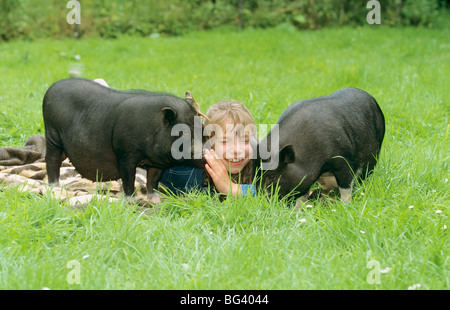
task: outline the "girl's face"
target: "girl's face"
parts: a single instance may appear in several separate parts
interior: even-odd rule
[[[242,170],[249,162],[253,154],[253,150],[250,143],[250,132],[240,130],[236,130],[236,127],[232,120],[228,119],[222,125],[222,132],[216,135],[214,143],[214,150],[220,158],[222,162],[231,174],[236,174],[242,171]]]

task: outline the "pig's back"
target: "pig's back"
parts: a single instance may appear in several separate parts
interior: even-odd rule
[[[344,88],[330,95],[296,102],[286,109],[278,121],[279,124],[289,124],[289,126],[293,126],[298,130],[309,130],[321,128],[327,131],[334,131],[336,126],[349,128],[366,126],[370,123],[379,123],[377,130],[384,134],[384,118],[380,108],[374,98],[366,92],[355,88]]]
[[[96,117],[109,117],[113,112],[118,103],[126,99],[127,95],[107,88],[89,80],[79,79],[65,79],[55,83],[49,88],[44,97],[43,104],[43,115],[45,121],[60,127],[64,127],[70,124],[72,119],[79,114],[84,115],[95,114],[97,113]]]
[[[283,113],[278,122],[280,126],[280,145],[292,144],[292,137],[300,137],[302,147],[300,151],[314,148],[325,157],[329,154],[333,154],[339,150],[346,156],[350,149],[354,154],[370,145],[373,153],[377,153],[380,148],[384,133],[384,118],[380,108],[374,98],[364,91],[354,88],[345,88],[330,95],[297,102],[293,104]]]

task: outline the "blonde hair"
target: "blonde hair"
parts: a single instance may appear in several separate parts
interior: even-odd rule
[[[231,119],[235,125],[240,125],[238,129],[243,128],[250,131],[250,139],[256,139],[256,125],[248,109],[240,102],[231,100],[227,101],[222,101],[215,104],[209,108],[206,114],[205,127],[210,124],[222,126],[227,120]],[[240,173],[231,175],[232,181],[244,184],[251,184],[253,180],[252,169],[252,160],[243,169]],[[206,139],[212,139],[214,136],[214,130],[208,138]],[[211,180],[208,174],[207,180],[211,183]],[[214,143],[212,143],[211,148],[214,148]]]

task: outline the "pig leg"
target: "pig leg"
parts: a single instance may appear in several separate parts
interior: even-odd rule
[[[160,203],[160,198],[159,193],[155,192],[155,189],[157,189],[158,184],[162,174],[162,169],[154,168],[148,168],[147,171],[147,190],[148,192],[147,197],[150,203],[156,204]]]
[[[355,179],[356,179],[360,178],[362,170],[361,168],[358,168],[356,171],[355,175],[352,175],[352,180],[349,188],[342,188],[340,187],[341,198],[344,202],[348,203],[350,200],[352,192],[352,189],[354,185]]]
[[[328,194],[331,190],[339,188],[337,184],[336,179],[332,173],[326,172],[325,172],[318,178],[316,182],[320,184],[323,188],[323,191],[321,190],[315,190],[314,192],[309,189],[307,193],[299,198],[298,204],[299,203],[301,202],[304,203],[309,199],[317,196],[318,198],[322,192],[326,194]]]
[[[331,191],[332,191],[339,188],[335,177],[334,174],[333,174],[329,172],[325,172],[320,175],[316,182],[322,187],[320,188],[319,188],[309,193],[308,198],[309,199],[316,199],[321,197],[324,195],[330,195]]]
[[[51,142],[51,140],[48,136],[46,139],[46,153],[45,157],[46,167],[48,178],[48,184],[51,186],[57,186],[59,183],[60,172],[61,162],[67,157],[64,153],[62,148]]]
[[[327,172],[324,172],[319,178],[317,182],[324,188],[324,190],[328,192],[339,187],[336,180],[335,176],[331,173]]]
[[[119,174],[122,181],[122,184],[125,195],[125,200],[129,200],[131,199],[135,189],[135,176],[136,172],[137,164],[123,159],[118,159],[118,162]]]
[[[334,172],[339,189],[341,197],[341,201],[342,200],[347,203],[350,201],[353,187],[354,183],[354,177],[351,171],[348,167],[346,167]]]

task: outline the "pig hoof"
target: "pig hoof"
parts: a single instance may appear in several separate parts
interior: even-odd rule
[[[135,201],[136,204],[141,207],[146,208],[150,208],[154,207],[154,204],[150,203],[150,202],[143,199],[139,199]]]
[[[59,187],[60,185],[60,183],[58,182],[54,182],[50,183],[49,181],[48,186],[51,187]]]
[[[148,197],[148,202],[152,204],[158,204],[162,201],[160,201],[160,197],[158,193],[151,193],[153,194],[148,194],[147,199]]]
[[[353,188],[348,188],[346,189],[342,188],[338,188],[340,189],[341,199],[343,202],[348,203],[349,203],[351,199],[352,189]]]
[[[135,198],[133,196],[129,196],[125,195],[124,197],[124,201],[131,203],[135,201]]]
[[[298,199],[297,199],[295,204],[295,208],[301,210],[299,211],[303,211],[303,207],[305,206],[306,199],[304,202],[302,198],[302,197]]]
[[[152,208],[156,207],[159,203],[159,196],[155,197],[151,197],[153,198],[151,199],[136,198],[132,196],[124,196],[124,201],[130,205],[136,205],[143,208]]]
[[[142,208],[150,208],[154,205],[151,204],[147,201],[143,199],[136,199],[135,197],[131,196],[125,196],[124,198],[124,202],[131,206],[138,206]]]
[[[156,197],[156,198],[149,199],[148,202],[152,204],[159,204],[161,202],[159,198],[160,197]]]

